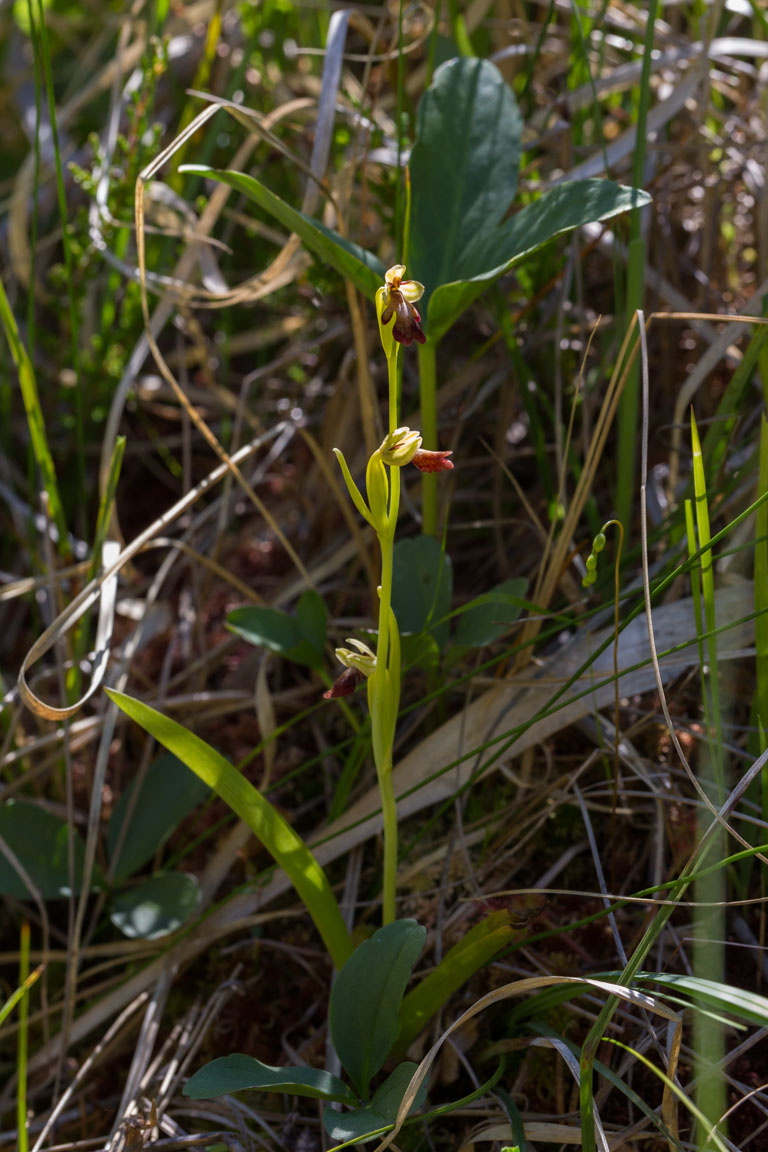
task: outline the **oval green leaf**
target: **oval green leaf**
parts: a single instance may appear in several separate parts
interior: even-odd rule
[[[184,1087],[182,1093],[186,1097],[193,1099],[208,1099],[248,1089],[290,1093],[294,1095],[343,1103],[354,1107],[357,1103],[355,1096],[343,1082],[328,1072],[305,1067],[273,1067],[246,1055],[236,1053],[214,1060],[193,1074]]]
[[[444,281],[435,287],[428,304],[428,329],[431,340],[439,340],[461,314],[493,282],[554,237],[591,222],[601,221],[651,202],[647,193],[605,180],[592,179],[557,185],[491,231],[480,231],[464,252],[450,283]]]
[[[437,540],[428,535],[397,542],[394,549],[394,567],[392,591],[392,604],[401,633],[417,634],[428,629],[441,649],[448,641],[450,626],[447,617],[450,612],[452,593],[452,568],[450,559]]]
[[[329,1109],[324,1109],[323,1124],[330,1137],[339,1143],[353,1140],[364,1142],[378,1137],[382,1131],[394,1125],[401,1102],[417,1067],[415,1063],[407,1061],[397,1066],[376,1092],[367,1107],[343,1114]],[[422,1105],[426,1096],[426,1083],[422,1083],[410,1111],[409,1115]]]
[[[513,578],[502,583],[488,593],[477,598],[462,608],[453,640],[454,644],[472,647],[483,647],[492,643],[507,632],[509,628],[519,617],[522,610],[522,600],[527,588],[527,581],[523,578]]]
[[[152,940],[165,936],[181,927],[196,911],[199,898],[199,887],[194,876],[179,872],[165,872],[149,878],[121,893],[114,899],[110,912],[111,922],[128,938]]]
[[[69,896],[71,890],[68,862],[69,829],[66,823],[36,804],[11,799],[0,806],[0,835],[19,861],[44,900]],[[20,900],[31,900],[32,895],[21,877],[4,855],[0,855],[0,894]],[[75,894],[80,892],[84,863],[84,845],[78,833],[73,831]],[[94,871],[91,886],[99,887],[101,882],[100,874]]]
[[[227,617],[227,628],[254,645],[265,647],[291,661],[313,668],[318,668],[322,665],[325,633],[323,605],[322,641],[318,644],[320,625],[317,607],[312,605],[304,607],[302,619],[295,618],[280,610],[258,605],[248,605],[232,610]],[[310,593],[315,597],[320,600],[316,593]]]
[[[420,309],[427,316],[430,339],[440,339],[432,327],[430,296],[440,286],[460,279],[464,253],[479,235],[492,234],[512,203],[516,192],[522,136],[522,120],[512,92],[496,66],[487,60],[461,56],[439,67],[419,104],[416,141],[410,157],[412,200],[408,272],[426,285]]]
[[[210,789],[192,774],[181,761],[171,754],[164,754],[150,765],[143,779],[138,796],[134,797],[137,782],[133,781],[115,804],[109,824],[107,842],[114,882],[121,883],[153,858],[158,849],[191,811],[210,795]],[[114,854],[121,838],[122,845],[117,859]],[[124,835],[121,831],[127,819],[129,823]]]
[[[399,1032],[401,1003],[410,973],[424,946],[427,930],[414,920],[406,919],[386,925],[358,947],[339,973],[333,988],[330,1003],[330,1025],[333,1042],[338,1056],[363,1098],[367,1098],[371,1079],[382,1067]]]

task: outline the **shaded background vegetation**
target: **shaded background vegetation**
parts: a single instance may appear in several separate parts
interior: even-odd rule
[[[31,923],[32,961],[48,965],[30,997],[29,1133],[33,1144],[59,1101],[54,1143],[97,1147],[152,1139],[134,1120],[155,1101],[163,1138],[224,1130],[227,1140],[316,1149],[324,1137],[310,1101],[287,1115],[276,1098],[196,1106],[178,1095],[183,1076],[211,1057],[242,1050],[270,1063],[323,1064],[330,964],[288,890],[260,902],[255,882],[269,883],[270,859],[225,806],[96,695],[57,723],[26,709],[14,684],[26,653],[99,567],[99,503],[111,538],[126,545],[148,529],[150,543],[121,568],[108,678],[209,740],[269,796],[302,835],[325,840],[329,874],[359,930],[377,923],[379,827],[327,839],[352,803],[375,809],[362,703],[352,698],[350,717],[320,697],[335,668],[332,647],[374,625],[374,544],[349,517],[330,451],[340,446],[359,475],[365,465],[360,398],[387,389],[373,309],[270,219],[232,192],[210,213],[216,186],[178,170],[185,162],[250,171],[291,205],[302,206],[320,137],[329,157],[310,211],[392,264],[401,258],[406,199],[398,163],[413,143],[416,108],[436,66],[458,53],[493,58],[516,96],[525,124],[518,208],[561,179],[600,176],[646,188],[654,198],[635,235],[624,217],[551,243],[488,290],[439,345],[437,448],[453,450],[456,469],[440,490],[440,541],[453,573],[449,612],[512,578],[526,601],[518,623],[481,645],[463,643],[430,604],[413,622],[397,748],[403,809],[399,912],[428,926],[426,969],[488,912],[506,910],[512,943],[445,1008],[445,1025],[485,992],[519,976],[620,970],[655,909],[646,900],[603,915],[606,896],[627,896],[678,876],[696,846],[703,808],[672,739],[707,783],[710,714],[699,664],[718,667],[726,793],[765,747],[758,718],[768,685],[761,617],[767,598],[760,512],[734,523],[766,489],[758,457],[768,358],[762,330],[724,324],[719,316],[765,316],[768,228],[765,164],[768,21],[759,2],[664,6],[653,24],[650,75],[642,76],[646,7],[506,2],[428,6],[351,8],[329,120],[322,121],[328,12],[289,2],[67,5],[18,2],[2,10],[2,281],[37,387],[24,401],[8,315],[0,379],[0,663],[4,695],[0,814],[4,985],[17,987],[20,923]],[[635,304],[656,316],[648,330],[648,513],[651,579],[663,582],[687,557],[684,499],[692,495],[691,403],[704,441],[712,534],[727,529],[716,553],[717,660],[693,647],[663,666],[668,717],[656,691],[641,620],[623,635],[620,666],[645,665],[622,685],[617,718],[611,686],[567,712],[549,701],[613,632],[614,562],[620,562],[621,615],[641,607],[639,473],[613,424],[597,458],[592,450]],[[504,1082],[536,1144],[550,1122],[578,1129],[578,1087],[556,1044],[581,1044],[600,1005],[588,999],[500,1004],[452,1039],[432,1076],[435,1100],[466,1096],[506,1056]],[[747,859],[729,868],[719,936],[721,981],[760,992],[764,975],[763,865]],[[248,643],[227,628],[227,613],[250,602],[292,613],[308,582],[321,593],[329,619],[322,669]],[[137,270],[134,200],[137,175],[183,132],[212,96],[252,109],[256,121],[220,111],[180,144],[149,185],[145,205],[147,287],[159,345],[187,403],[167,385],[146,343]],[[68,628],[28,676],[34,693],[51,706],[75,705],[92,677],[95,618]],[[490,1096],[400,1140],[409,1147],[503,1140],[504,1104]],[[725,1107],[768,1080],[762,1032],[724,1031]],[[646,968],[691,973],[696,967],[692,939],[712,930],[684,903],[669,921]],[[672,579],[655,600],[659,649],[696,638],[689,572]],[[652,1123],[636,1101],[601,1080],[597,1094],[615,1146]],[[623,1008],[614,1034],[661,1065],[663,1023]],[[735,1109],[728,1129],[735,1147],[766,1147],[763,1091]],[[14,1144],[18,1020],[3,1025],[4,1142]],[[599,1052],[653,1112],[662,1097],[657,1077],[607,1045]],[[759,777],[732,819],[748,844],[765,843],[766,785]],[[191,408],[229,455],[252,441],[243,476],[197,490],[220,462],[197,428]],[[593,536],[619,509],[626,538],[620,557],[611,533],[592,589],[580,586]],[[403,421],[418,427],[416,358],[404,355]],[[69,854],[92,860],[90,894],[68,898]],[[34,416],[46,435],[62,503],[35,461]],[[400,537],[419,538],[420,486],[408,482]],[[404,612],[424,571],[412,554],[400,594]],[[119,436],[126,440],[113,506],[104,498]],[[686,1026],[681,1083],[693,1081],[692,1031]],[[647,108],[645,162],[636,173],[637,123]],[[576,530],[561,533],[578,491]],[[639,451],[642,422],[630,412],[629,429]],[[162,517],[190,492],[189,504],[170,520]]]

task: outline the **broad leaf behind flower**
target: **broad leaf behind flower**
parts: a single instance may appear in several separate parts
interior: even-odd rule
[[[439,67],[419,106],[416,141],[410,159],[412,207],[408,263],[426,287],[422,305],[429,340],[438,341],[487,286],[556,235],[648,203],[651,198],[644,192],[599,179],[560,184],[505,220],[516,194],[523,125],[514,97],[497,68],[489,61],[461,57]]]

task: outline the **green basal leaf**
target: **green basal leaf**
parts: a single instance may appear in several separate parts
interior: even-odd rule
[[[448,641],[450,626],[447,617],[450,613],[452,593],[452,568],[450,559],[436,539],[427,535],[396,542],[394,550],[394,569],[392,589],[392,604],[401,633],[416,634],[428,629],[441,649]]]
[[[403,1000],[401,1016],[402,1024],[393,1051],[396,1056],[404,1054],[429,1021],[457,990],[465,985],[471,976],[491,960],[512,939],[515,929],[510,925],[509,912],[504,909],[491,914],[473,928],[455,945],[445,955],[438,966],[413,988]]]
[[[509,628],[520,616],[523,604],[522,598],[527,590],[527,581],[523,578],[512,578],[500,584],[490,592],[477,598],[462,608],[453,639],[453,644],[474,647],[483,647],[492,643],[507,632]]]
[[[240,172],[216,170],[202,165],[183,165],[180,170],[223,183],[239,191],[291,231],[296,233],[307,247],[320,259],[331,266],[343,277],[352,282],[359,291],[371,299],[384,281],[385,268],[378,258],[358,245],[343,238],[337,233],[290,206],[253,177]]]
[[[121,883],[154,857],[159,848],[190,812],[210,795],[210,790],[174,756],[165,753],[150,765],[143,779],[138,796],[134,795],[137,781],[132,781],[115,804],[109,823],[107,843],[113,878],[116,883]],[[118,842],[122,842],[119,855],[115,858]],[[127,819],[128,827],[124,830]]]
[[[126,936],[133,939],[157,939],[175,931],[194,915],[199,902],[199,887],[195,876],[179,872],[165,872],[146,879],[116,896],[110,909],[110,920]]]
[[[323,1116],[324,1127],[332,1139],[339,1143],[352,1140],[363,1141],[374,1139],[381,1130],[391,1127],[395,1122],[400,1105],[417,1066],[414,1062],[407,1061],[397,1066],[383,1084],[378,1088],[367,1108],[344,1113],[325,1108]],[[426,1083],[420,1086],[409,1115],[422,1105],[426,1096]]]
[[[487,60],[460,57],[438,68],[418,107],[416,140],[410,156],[411,202],[410,246],[406,262],[409,274],[425,284],[425,293],[418,309],[429,318],[430,296],[439,286],[459,279],[463,253],[470,247],[477,235],[493,233],[515,198],[522,137],[522,120],[513,95],[496,66]],[[439,338],[431,329],[432,321],[428,320],[429,338]]]
[[[406,919],[386,925],[358,947],[339,973],[333,987],[330,1003],[330,1029],[337,1055],[363,1098],[367,1097],[371,1079],[382,1067],[399,1032],[401,1002],[410,973],[424,946],[427,930],[414,920]]]
[[[440,651],[434,636],[428,633],[421,632],[419,633],[401,635],[401,654],[403,668],[419,667],[428,671],[436,669],[440,663]]]
[[[352,944],[337,902],[324,871],[304,842],[280,814],[237,769],[208,744],[176,722],[141,702],[115,690],[107,690],[107,695],[128,715],[185,764],[222,798],[235,814],[247,824],[268,850],[277,864],[284,869],[314,922],[336,967],[340,968],[351,954]]]
[[[68,861],[69,830],[67,823],[48,811],[33,803],[11,799],[0,805],[0,836],[15,855],[44,901],[69,896],[71,884]],[[0,855],[0,894],[19,900],[31,901],[32,895],[21,877],[4,855]],[[80,893],[85,853],[83,842],[76,830],[72,832],[74,864],[74,894]],[[97,889],[101,884],[100,873],[95,869],[92,878],[92,886]]]
[[[281,610],[259,605],[248,605],[232,610],[227,617],[227,627],[255,646],[262,646],[294,662],[316,669],[323,665],[326,625],[325,608],[321,599],[316,592],[309,590],[300,597],[296,618]]]
[[[431,340],[439,340],[456,320],[487,287],[519,262],[556,236],[588,223],[605,220],[633,208],[642,206],[651,200],[647,193],[605,180],[593,179],[558,185],[543,194],[539,199],[527,205],[508,220],[489,231],[479,231],[453,270],[452,282],[442,282],[435,287],[430,298],[427,315],[427,329]]]
[[[318,668],[322,664],[327,634],[327,611],[322,597],[312,589],[307,589],[302,594],[298,602],[296,610],[296,618],[304,638],[313,648],[318,655]]]
[[[358,1102],[355,1096],[341,1080],[326,1071],[303,1067],[272,1067],[244,1054],[233,1054],[210,1062],[191,1076],[184,1087],[182,1094],[191,1099],[209,1099],[247,1089],[289,1093],[293,1095],[343,1103],[355,1107]]]

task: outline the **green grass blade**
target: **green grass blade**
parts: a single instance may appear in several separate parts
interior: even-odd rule
[[[700,664],[707,739],[702,745],[701,763],[714,774],[714,785],[707,788],[711,799],[719,808],[724,798],[724,777],[722,727],[718,677],[714,574],[706,480],[702,451],[695,418],[691,413],[692,465],[698,544],[701,551],[701,595],[704,613],[704,624],[708,637],[706,644],[708,676]],[[716,871],[697,882],[695,892],[693,963],[695,976],[719,982],[724,974],[725,958],[723,940],[725,928],[723,909],[726,896],[725,873]],[[694,1019],[694,1047],[697,1072],[696,1103],[708,1122],[705,1127],[699,1120],[698,1138],[702,1148],[709,1127],[717,1123],[727,1108],[724,1080],[716,1069],[725,1055],[725,1038],[722,1024],[702,1013],[697,1013]],[[719,858],[725,850],[722,830],[719,830],[712,848]],[[709,813],[702,811],[699,817],[700,835],[704,832],[709,820]]]
[[[27,1111],[28,1032],[29,1000],[28,995],[23,995],[20,1002],[19,1015],[20,1020],[17,1043],[17,1152],[27,1152],[28,1146]],[[29,970],[30,928],[28,923],[24,922],[21,927],[19,978],[20,988],[27,992],[29,984],[30,976]]]
[[[392,1054],[403,1059],[411,1044],[423,1030],[426,1024],[458,989],[464,986],[472,975],[486,964],[509,943],[515,933],[507,911],[502,910],[491,914],[473,928],[455,945],[449,950],[438,965],[404,997],[401,1013],[401,1028]]]
[[[103,548],[108,530],[127,439],[120,435],[116,440],[111,457],[105,490],[100,501],[95,532],[90,566],[87,581],[95,580],[104,561]],[[79,694],[82,677],[80,663],[87,651],[89,632],[88,624],[91,613],[86,613],[76,626],[73,633],[72,648],[74,655],[73,663],[67,674],[67,698],[73,702]]]
[[[62,245],[67,278],[72,361],[72,367],[75,374],[75,420],[78,490],[84,494],[87,489],[85,478],[85,438],[82,381],[80,366],[78,309],[73,259],[70,244],[68,229],[68,218],[63,167],[57,123],[55,96],[43,0],[37,0],[37,15],[39,38],[35,38],[34,43],[40,49],[42,69],[48,101],[52,144],[54,152],[57,198],[62,231]],[[80,501],[80,506],[84,511],[84,501]]]
[[[662,991],[668,988],[685,993],[693,1001],[718,1013],[727,1013],[741,1021],[763,1028],[768,1027],[768,998],[757,993],[727,984],[684,974],[668,973],[643,973],[637,975],[636,980],[653,982],[662,986]]]
[[[613,1038],[605,1037],[609,1042],[630,1053],[663,1082],[667,1090],[676,1097],[691,1113],[697,1120],[700,1130],[712,1140],[707,1139],[705,1144],[698,1145],[703,1149],[713,1146],[720,1152],[729,1152],[728,1147],[708,1122],[706,1114],[691,1101],[682,1088],[655,1065],[645,1056],[635,1049]]]
[[[619,405],[617,430],[619,467],[617,477],[616,518],[628,527],[632,522],[632,509],[634,494],[639,404],[639,366],[636,361],[630,368]],[[634,151],[633,186],[642,189],[645,172],[647,140],[646,124],[651,97],[651,66],[658,6],[658,0],[650,0],[646,16],[646,29],[637,113],[637,132]],[[646,254],[645,243],[642,233],[642,206],[632,210],[630,217],[630,238],[628,248],[627,293],[625,317],[631,317],[644,306],[645,262]]]
[[[278,865],[284,869],[318,929],[336,968],[340,969],[354,949],[338,905],[325,873],[305,843],[270,803],[222,756],[201,739],[188,731],[181,725],[134,698],[115,690],[106,690],[111,700],[197,775],[247,824],[268,850]]]
[[[713,477],[723,463],[733,431],[749,405],[748,390],[753,380],[756,367],[762,363],[762,359],[768,352],[768,323],[755,329],[742,359],[734,371],[719,401],[717,410],[703,441],[702,452],[707,473]]]
[[[756,511],[754,575],[756,649],[756,705],[758,718],[763,729],[768,728],[768,504],[762,503]],[[768,492],[768,423],[764,415],[761,421],[758,478],[758,496]]]
[[[278,220],[285,227],[296,233],[305,245],[321,260],[330,265],[344,278],[350,280],[359,291],[370,299],[374,297],[377,289],[383,285],[385,268],[378,258],[356,244],[345,239],[316,220],[295,209],[254,178],[246,174],[228,170],[215,170],[202,165],[185,165],[181,171],[198,175],[227,185],[240,192]]]
[[[47,496],[50,514],[58,532],[60,553],[67,560],[71,555],[68,534],[53,461],[47,442],[44,419],[32,364],[23,343],[3,283],[0,279],[0,321],[10,348],[12,358],[19,374],[19,382],[28,423],[33,450]]]

